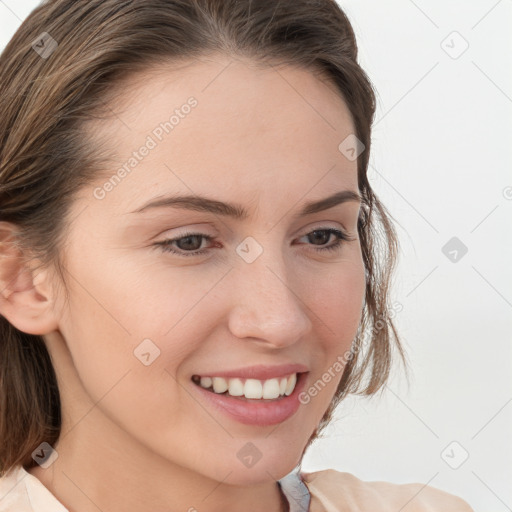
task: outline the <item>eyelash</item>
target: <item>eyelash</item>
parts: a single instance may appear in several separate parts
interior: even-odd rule
[[[167,252],[186,257],[195,256],[199,256],[206,253],[210,248],[205,248],[194,251],[178,251],[172,248],[172,243],[190,237],[201,237],[210,242],[215,239],[214,237],[199,233],[186,233],[177,238],[164,240],[153,245],[161,248],[162,251]],[[331,245],[319,248],[314,250],[320,253],[326,251],[332,251],[339,250],[343,244],[343,242],[352,241],[356,239],[347,235],[346,233],[338,229],[330,228],[320,228],[305,234],[304,236],[310,235],[316,232],[327,232],[330,234],[334,234],[337,238],[336,242]]]

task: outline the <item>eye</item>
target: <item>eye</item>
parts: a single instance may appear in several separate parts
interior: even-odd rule
[[[350,236],[346,233],[340,229],[328,228],[320,228],[313,231],[300,238],[306,237],[310,240],[321,242],[318,244],[314,243],[313,245],[322,245],[328,242],[331,236],[334,235],[336,240],[330,245],[313,249],[318,252],[329,251],[335,251],[341,249],[343,242],[356,240],[356,238]]]
[[[186,233],[178,238],[164,240],[155,244],[155,245],[160,247],[165,252],[169,252],[181,256],[195,256],[202,255],[208,251],[204,248],[200,249],[201,245],[201,239],[204,239],[208,241],[212,241],[214,237],[199,233]],[[178,250],[173,247],[173,244],[177,244]]]
[[[202,239],[206,240],[210,242],[214,240],[212,236],[199,233],[187,233],[177,238],[164,240],[153,244],[163,251],[186,257],[202,255],[208,253],[208,248],[202,247]],[[321,246],[313,249],[318,252],[339,250],[345,241],[357,240],[341,230],[332,228],[320,228],[303,235],[301,238],[307,237],[314,245]],[[330,239],[334,234],[335,242],[327,246],[323,247]],[[220,245],[216,244],[217,248]]]

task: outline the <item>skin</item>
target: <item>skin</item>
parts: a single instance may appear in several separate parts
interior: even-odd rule
[[[240,423],[194,399],[191,375],[261,364],[303,363],[309,367],[307,389],[350,347],[360,322],[365,288],[364,268],[357,234],[358,202],[348,202],[302,218],[292,218],[306,203],[345,189],[357,191],[357,163],[346,159],[337,147],[354,129],[348,108],[333,86],[319,79],[310,71],[289,66],[260,68],[250,61],[218,55],[190,62],[185,72],[168,64],[132,79],[110,107],[115,114],[89,128],[98,143],[107,141],[114,160],[94,186],[82,189],[73,204],[64,255],[70,302],[64,302],[60,283],[48,269],[27,274],[3,293],[2,312],[21,331],[43,334],[57,373],[62,402],[63,430],[55,449],[59,456],[47,470],[37,466],[30,470],[70,511],[177,511],[226,512],[242,510],[276,512],[284,509],[277,482],[300,462],[304,447],[330,403],[343,372],[338,372],[319,394],[282,424],[262,427]],[[92,193],[145,142],[147,135],[192,95],[199,103],[103,200],[96,199]],[[154,197],[168,193],[192,193],[243,205],[251,215],[241,221],[209,213],[172,208],[153,209],[143,214],[130,213]],[[154,243],[183,235],[187,230],[213,236],[215,243],[202,238],[192,243],[209,250],[205,255],[184,257],[165,252]],[[307,233],[326,228],[343,229],[355,238],[332,251],[315,251],[336,241],[334,234],[317,241]],[[249,235],[263,247],[263,253],[250,265],[236,253],[236,247]],[[134,356],[133,350],[147,337],[160,348],[160,355],[147,367]],[[263,455],[255,465],[247,469],[236,454],[250,440]],[[186,243],[173,248],[186,252]]]

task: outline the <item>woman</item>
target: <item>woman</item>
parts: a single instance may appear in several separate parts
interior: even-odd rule
[[[0,183],[1,443],[0,511],[196,511],[472,510],[462,499],[425,485],[362,481],[353,475],[329,469],[311,474],[299,470],[304,451],[328,423],[337,404],[349,393],[374,394],[382,388],[390,371],[392,345],[405,358],[390,314],[388,286],[396,255],[396,236],[389,215],[370,187],[366,176],[375,103],[373,88],[357,61],[356,43],[350,23],[334,1],[134,0],[49,0],[32,12],[1,55]]]

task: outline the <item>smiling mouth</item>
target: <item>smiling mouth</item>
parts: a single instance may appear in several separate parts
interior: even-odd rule
[[[196,375],[192,376],[192,381],[197,385],[216,394],[225,395],[243,400],[249,400],[262,401],[281,399],[292,394],[295,388],[297,381],[300,377],[301,373],[292,373],[290,375],[276,378],[272,378],[264,380],[254,379],[230,378],[202,376]]]

